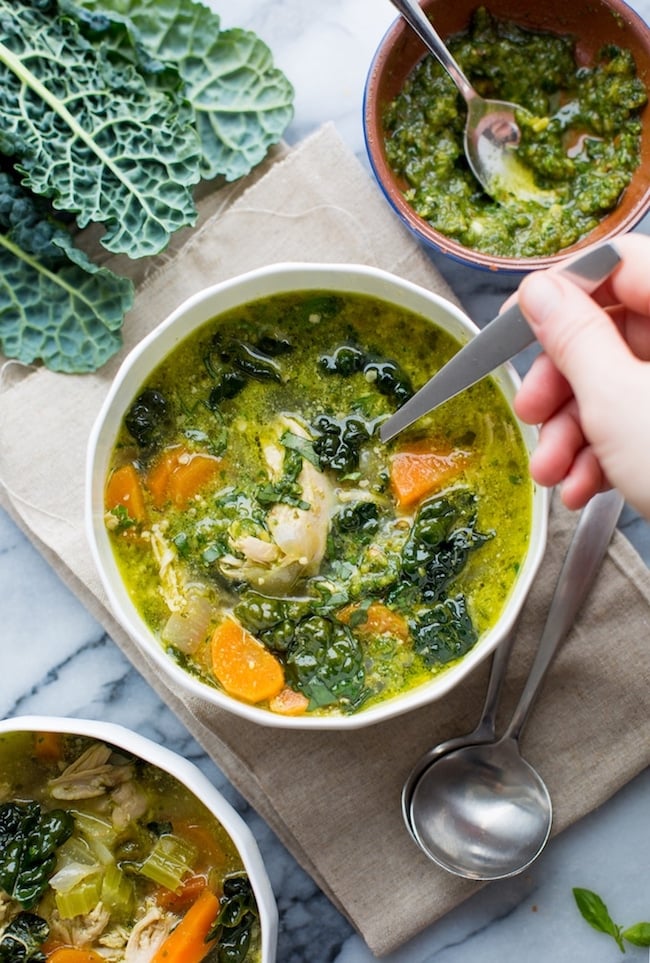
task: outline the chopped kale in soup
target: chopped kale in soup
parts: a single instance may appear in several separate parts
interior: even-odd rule
[[[387,107],[384,115],[386,160],[405,184],[404,198],[430,226],[467,247],[496,256],[533,257],[550,255],[577,242],[614,209],[639,164],[642,126],[640,112],[648,98],[631,52],[612,43],[601,50],[594,64],[578,67],[572,37],[523,29],[512,22],[496,19],[483,7],[476,10],[468,29],[448,39],[448,46],[481,96],[511,101],[530,111],[516,115],[522,133],[518,151],[537,187],[546,192],[545,202],[512,198],[502,204],[485,195],[468,166],[463,145],[466,109],[454,83],[433,56],[427,55],[416,65],[398,96]]]
[[[421,421],[389,446],[380,442],[377,428],[459,348],[452,337],[427,319],[366,295],[310,291],[274,296],[225,312],[186,338],[156,369],[128,409],[115,447],[106,490],[106,522],[125,583],[139,612],[168,654],[194,676],[236,698],[287,715],[352,713],[422,684],[462,657],[498,619],[528,547],[532,498],[525,447],[516,422],[495,383],[488,378]]]
[[[109,744],[72,734],[15,731],[0,736],[0,961],[45,963],[119,963],[131,961],[211,960],[232,963],[260,963],[259,919],[254,894],[240,856],[230,836],[203,803],[170,774]]]

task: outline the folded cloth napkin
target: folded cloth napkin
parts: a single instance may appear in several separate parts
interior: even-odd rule
[[[86,545],[83,522],[85,448],[90,429],[122,355],[95,375],[69,376],[5,366],[0,418],[0,475],[4,483],[3,504],[154,688],[359,932],[376,955],[388,953],[473,893],[477,885],[446,874],[423,856],[407,834],[401,819],[400,792],[410,768],[429,746],[451,735],[472,730],[482,705],[487,666],[479,667],[459,689],[433,705],[391,721],[345,734],[264,729],[171,690],[112,618]],[[125,323],[125,351],[190,295],[205,286],[266,263],[295,260],[375,264],[454,299],[442,279],[383,202],[367,174],[329,124],[292,150],[280,149],[245,189],[203,198],[200,225],[180,239],[167,254],[139,274],[137,300]],[[547,781],[555,806],[555,833],[600,804],[647,765],[650,730],[647,680],[650,676],[650,647],[647,643],[650,579],[646,566],[620,532],[616,534],[590,597],[555,663],[523,737],[525,753]],[[523,613],[503,703],[506,712],[518,697],[576,518],[554,502],[548,552]]]

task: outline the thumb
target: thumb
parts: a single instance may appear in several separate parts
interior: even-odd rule
[[[596,386],[600,393],[609,390],[620,390],[620,381],[625,379],[625,370],[633,356],[610,316],[583,291],[566,278],[551,272],[536,272],[527,276],[520,285],[518,297],[519,305],[543,349],[570,384],[579,402],[583,395],[590,396]]]

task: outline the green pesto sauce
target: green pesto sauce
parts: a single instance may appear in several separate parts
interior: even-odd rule
[[[466,163],[463,146],[466,108],[453,82],[434,57],[428,55],[415,67],[398,97],[388,106],[384,118],[386,155],[391,168],[408,186],[403,195],[416,212],[435,229],[471,249],[498,256],[531,257],[550,255],[578,241],[615,207],[640,161],[641,122],[639,112],[647,100],[644,84],[637,75],[633,54],[612,44],[602,48],[594,65],[577,68],[572,38],[522,29],[509,22],[496,20],[483,8],[477,10],[468,30],[449,39],[448,46],[481,96],[515,102],[533,113],[532,119],[520,113],[521,140],[517,153],[530,170],[537,186],[553,193],[552,204],[544,207],[532,201],[495,202],[484,193]]]
[[[146,525],[118,525],[109,511],[107,519],[117,559],[134,602],[163,646],[186,670],[214,686],[219,686],[211,671],[208,642],[214,626],[232,612],[286,664],[289,658],[288,640],[298,621],[313,616],[326,619],[321,625],[342,629],[337,614],[350,605],[360,608],[359,625],[348,625],[356,653],[344,670],[362,676],[362,684],[351,688],[336,675],[341,697],[329,700],[307,685],[311,714],[354,712],[424,683],[456,660],[452,655],[423,658],[415,646],[413,619],[425,619],[432,606],[413,592],[400,592],[400,557],[415,525],[419,504],[398,508],[390,482],[391,459],[396,451],[426,442],[445,451],[460,449],[469,456],[453,477],[429,497],[471,496],[476,530],[487,535],[441,594],[441,599],[464,597],[475,633],[468,648],[498,619],[527,551],[531,520],[532,492],[525,447],[516,422],[495,383],[486,378],[386,446],[379,441],[378,427],[399,405],[400,390],[415,391],[459,348],[455,340],[428,320],[379,300],[360,295],[311,292],[273,297],[245,305],[212,320],[180,344],[142,387],[165,398],[166,414],[152,436],[139,445],[124,425],[114,452],[113,468],[131,462],[143,479],[148,516]],[[247,536],[273,542],[270,518],[278,499],[288,497],[306,532],[305,556],[309,551],[313,495],[295,475],[282,494],[277,484],[291,457],[285,444],[308,447],[298,464],[313,470],[332,494],[325,518],[327,547],[321,560],[278,588],[273,561],[269,578],[248,566],[244,544]],[[187,506],[154,506],[147,492],[147,477],[162,451],[176,445],[220,457],[218,472]],[[152,529],[163,535],[178,583],[196,588],[211,601],[212,613],[205,637],[192,651],[182,651],[165,641],[165,626],[174,602],[148,538]],[[313,466],[309,459],[324,436],[322,419],[364,426],[367,436],[359,443],[350,463]],[[400,615],[411,632],[407,641],[390,631],[374,635],[363,628],[364,606],[379,601]],[[341,534],[337,517],[345,507],[372,502],[372,530]],[[232,398],[221,397],[241,344],[262,368],[254,375],[245,374]],[[368,362],[363,369],[340,372],[326,370],[342,345],[350,346]],[[257,620],[260,598],[275,611],[286,598],[295,609],[285,619]],[[280,452],[280,470],[272,475],[268,451]],[[386,386],[376,372],[390,372]]]

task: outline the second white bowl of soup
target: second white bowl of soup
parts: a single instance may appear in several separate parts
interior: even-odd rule
[[[196,697],[264,725],[298,728],[354,728],[387,719],[443,696],[485,658],[512,627],[542,557],[546,539],[547,493],[532,484],[527,467],[537,432],[516,420],[511,404],[519,380],[508,365],[419,421],[386,446],[378,439],[379,426],[478,330],[454,304],[399,277],[365,266],[288,264],[265,268],[214,286],[189,299],[131,352],[113,383],[91,434],[87,473],[87,524],[92,551],[112,608],[122,625],[172,682]]]
[[[0,808],[3,921],[0,950],[2,960],[46,960],[50,963],[113,963],[195,961],[207,958],[253,963],[276,963],[278,913],[272,890],[255,838],[240,816],[193,763],[129,729],[102,721],[45,716],[25,716],[0,720]],[[24,946],[28,957],[16,951]]]

